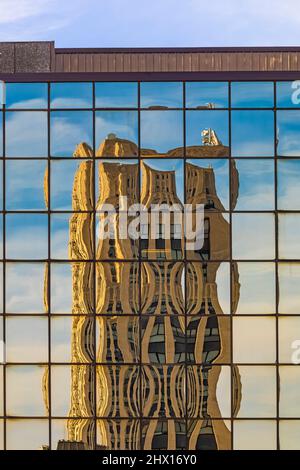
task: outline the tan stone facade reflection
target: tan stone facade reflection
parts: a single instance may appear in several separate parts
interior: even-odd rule
[[[72,352],[70,410],[67,426],[67,441],[76,445],[84,443],[85,448],[138,449],[141,445],[145,449],[231,449],[231,432],[217,400],[218,381],[225,364],[230,364],[231,335],[229,311],[224,311],[219,302],[217,276],[221,260],[229,260],[229,224],[222,212],[224,208],[217,194],[213,169],[186,163],[186,203],[205,205],[205,240],[202,248],[190,253],[186,266],[180,261],[184,256],[183,234],[178,238],[173,237],[178,229],[175,218],[171,218],[172,231],[169,239],[151,237],[151,223],[148,237],[141,240],[140,252],[142,261],[138,263],[139,246],[130,239],[122,239],[119,235],[122,207],[118,207],[119,196],[127,196],[130,204],[138,202],[139,184],[139,165],[135,164],[97,161],[99,197],[96,202],[97,220],[93,219],[93,211],[94,165],[89,147],[80,143],[73,156],[81,157],[74,179],[72,201],[73,214],[70,220],[69,256],[72,264]],[[175,172],[169,171],[158,171],[142,163],[141,186],[141,202],[148,208],[153,204],[182,204],[176,192]],[[112,225],[113,238],[93,240],[97,224],[105,214],[103,210],[107,203],[119,209]],[[111,136],[99,148],[98,155],[123,157],[130,148],[133,153],[135,144]],[[241,397],[241,385],[238,370],[233,368],[233,415],[238,411]],[[238,303],[239,287],[237,267],[232,265],[232,303],[234,311]],[[233,171],[232,202],[236,201],[238,190],[238,175]],[[212,148],[219,155],[219,143]],[[95,310],[97,314],[96,323],[91,315]],[[96,430],[94,416],[95,410],[98,418]],[[96,263],[90,262],[94,257],[95,249]],[[96,361],[98,366],[88,366]]]

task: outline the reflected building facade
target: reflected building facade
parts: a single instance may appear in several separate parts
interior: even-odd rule
[[[217,385],[223,364],[230,364],[231,331],[229,318],[219,305],[216,278],[220,261],[229,258],[229,237],[228,222],[222,213],[224,208],[217,194],[213,169],[186,163],[186,202],[193,207],[200,203],[205,207],[204,228],[205,237],[202,249],[190,253],[188,263],[177,261],[184,258],[184,240],[183,227],[179,224],[176,232],[175,216],[171,214],[171,227],[169,239],[162,237],[163,219],[159,219],[160,238],[152,237],[151,220],[146,238],[141,238],[141,264],[133,260],[138,259],[138,245],[133,240],[120,238],[120,225],[122,209],[119,204],[120,197],[127,196],[130,205],[138,202],[139,184],[139,165],[110,161],[98,162],[98,196],[96,204],[96,218],[107,217],[106,204],[111,204],[117,212],[111,221],[109,237],[95,238],[96,225],[93,218],[93,166],[88,145],[82,142],[74,151],[74,157],[80,158],[74,178],[72,194],[72,208],[74,212],[69,222],[69,255],[72,267],[72,289],[73,295],[71,348],[72,362],[69,418],[67,424],[67,441],[59,441],[59,448],[77,448],[81,445],[86,449],[100,448],[119,449],[199,449],[231,449],[231,432],[220,411],[217,398]],[[153,204],[177,204],[182,210],[183,204],[176,193],[175,171],[159,171],[142,162],[141,171],[141,202],[148,211]],[[233,378],[233,408],[238,411],[241,394],[241,384],[237,366]],[[239,286],[237,266],[233,265],[234,305],[238,304]],[[235,197],[238,190],[238,176],[236,171],[232,189]],[[114,148],[118,149],[123,145],[114,135]],[[96,326],[92,314],[94,301],[96,309]],[[96,252],[96,260],[107,260],[92,262],[94,248]],[[95,357],[97,366],[92,366]]]
[[[0,449],[116,450],[299,449],[300,415],[300,375],[291,346],[299,337],[300,244],[296,235],[300,229],[299,185],[300,165],[298,82],[293,82],[291,73],[298,68],[296,50],[272,51],[160,50],[72,51],[55,49],[52,43],[0,45],[0,78],[4,79],[5,103],[0,105],[0,220],[0,330],[0,341],[5,351],[0,363]],[[194,247],[185,231],[187,222],[192,233],[204,236]],[[203,224],[198,228],[198,208],[203,209]],[[182,211],[188,207],[188,221],[182,219]]]

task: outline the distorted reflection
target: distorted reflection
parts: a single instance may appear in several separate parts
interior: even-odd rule
[[[299,373],[292,360],[290,344],[297,339],[299,328],[300,247],[297,236],[300,226],[297,213],[281,213],[275,217],[274,210],[298,210],[298,160],[286,158],[274,162],[274,113],[270,110],[232,110],[232,156],[230,160],[229,135],[228,83],[186,82],[186,116],[183,111],[183,84],[154,82],[140,85],[140,104],[143,109],[138,111],[138,83],[96,83],[93,98],[91,84],[56,84],[50,88],[51,160],[7,160],[5,195],[5,282],[0,282],[5,302],[2,327],[5,331],[6,448],[78,450],[190,449],[197,450],[275,448],[277,419],[281,448],[289,448],[288,436],[297,431],[287,420],[300,417],[297,395],[300,385]],[[36,129],[23,138],[23,123],[34,111],[8,111],[6,119],[7,157],[47,156],[48,139],[43,139],[47,112],[35,111],[31,127],[39,119]],[[168,231],[161,211],[154,220],[148,216],[151,205],[176,205],[182,210],[185,203],[191,206],[192,230],[196,230],[196,206],[203,207],[203,244],[189,249],[182,223],[172,212]],[[232,83],[232,104],[237,108],[273,108],[273,82],[259,83]],[[297,110],[279,111],[277,143],[280,156],[296,156],[298,141]],[[45,99],[43,87],[19,89],[11,84],[9,107],[17,109],[43,109]],[[140,202],[148,214],[136,224],[141,238],[121,237],[120,226],[127,232],[139,210],[123,219],[127,208]],[[113,215],[105,238],[99,235],[99,227],[109,214]],[[4,387],[0,382],[0,417],[4,416],[2,391]],[[94,97],[96,107],[94,133],[92,105]],[[127,196],[127,207],[119,200]],[[279,185],[275,191],[275,174]]]

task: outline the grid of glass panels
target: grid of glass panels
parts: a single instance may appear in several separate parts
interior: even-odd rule
[[[300,371],[299,367],[300,323],[300,190],[300,95],[298,82],[172,82],[6,83],[6,103],[0,112],[1,200],[1,314],[0,333],[2,342],[0,404],[0,447],[6,449],[68,448],[73,449],[300,449]],[[184,239],[174,239],[178,226],[172,223],[170,241],[165,240],[163,226],[154,242],[148,235],[139,240],[98,240],[97,226],[104,213],[102,204],[110,202],[116,210],[115,227],[124,212],[117,199],[126,194],[132,203],[169,202],[204,204],[204,244],[199,250],[188,250]]]

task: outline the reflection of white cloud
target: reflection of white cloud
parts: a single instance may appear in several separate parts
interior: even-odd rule
[[[233,317],[233,362],[238,363],[274,363],[276,359],[276,321],[275,317],[241,317]],[[255,348],[252,347],[255,343]]]
[[[275,247],[274,243],[275,237],[275,225],[274,216],[270,214],[233,214],[232,221],[233,253],[233,257],[236,259],[273,259],[275,255]]]
[[[7,408],[7,414],[13,416],[46,416],[46,411],[42,390],[43,378],[45,371],[45,366],[8,366],[6,370],[7,388],[6,400]]]
[[[37,111],[31,112],[22,111],[20,112],[12,112],[7,114],[6,127],[6,154],[10,157],[47,157],[47,113]]]
[[[68,251],[69,241],[69,232],[68,225],[66,225],[66,229],[56,230],[51,233],[51,257],[54,259],[60,259],[67,260],[69,257]]]
[[[131,141],[137,143],[137,114],[134,112],[113,113],[107,112],[102,113],[98,112],[96,115],[96,130],[97,146],[99,146],[108,134],[112,133],[116,134],[118,138],[130,140]],[[102,116],[108,116],[105,118]]]
[[[279,214],[279,258],[284,259],[300,259],[300,239],[299,235],[300,231],[300,218],[299,214]]]
[[[25,317],[8,318],[6,324],[6,362],[48,362],[48,319],[39,317]]]
[[[145,111],[141,113],[141,146],[144,148],[151,148],[159,152],[167,152],[167,151],[177,147],[181,147],[183,143],[182,113],[177,111]]]
[[[22,419],[14,420],[9,419],[7,422],[6,432],[7,442],[7,450],[39,450],[43,445],[47,445],[49,441],[49,424],[47,420],[43,420],[39,419],[31,420]]]
[[[277,450],[277,424],[275,420],[235,420],[234,425],[234,450]]]
[[[230,367],[222,366],[220,374],[217,383],[216,395],[219,408],[220,408],[221,416],[225,418],[231,416],[231,396],[230,392],[231,386],[231,372]]]
[[[299,314],[300,310],[300,299],[299,295],[300,287],[300,263],[279,263],[279,313],[284,314]]]
[[[55,416],[67,416],[70,410],[71,388],[71,370],[70,366],[53,366],[51,369],[51,378],[52,400],[51,404],[52,406],[52,414]]]
[[[77,145],[82,142],[85,142],[92,146],[91,137],[91,130],[86,124],[85,119],[82,123],[77,123],[73,122],[65,116],[52,115],[51,124],[51,154],[57,156],[59,155],[64,156],[68,156],[72,155],[75,150]],[[92,123],[91,119],[89,119],[88,123]],[[70,117],[73,115],[71,113]]]
[[[246,191],[240,191],[239,194],[235,210],[270,210],[274,209],[275,200],[274,193],[274,185],[268,181],[266,184],[254,184],[248,187]]]
[[[40,109],[47,108],[47,101],[44,100],[39,98],[36,98],[32,99],[18,101],[14,101],[14,103],[7,108],[11,109]]]
[[[249,157],[254,156],[269,157],[274,155],[274,145],[273,136],[268,136],[270,137],[263,140],[248,141],[245,139],[235,142],[233,139],[232,146],[232,155],[238,157]]]
[[[237,415],[238,418],[249,417],[276,417],[276,367],[268,366],[239,366],[239,373],[241,377],[241,384],[242,396],[241,405]]]
[[[91,107],[91,103],[87,100],[81,99],[83,98],[69,97],[61,97],[51,100],[51,108],[89,108]]]
[[[10,226],[7,230],[6,250],[7,258],[12,259],[45,259],[48,255],[48,241],[47,224],[43,226],[34,226],[30,227],[25,225],[17,227]]]
[[[238,263],[238,267],[240,288],[240,295],[236,314],[275,314],[275,263],[244,263]]]
[[[44,313],[44,279],[45,263],[7,263],[6,280],[6,309],[7,313]]]
[[[300,380],[300,368],[293,366],[280,366],[280,417],[300,417],[300,404],[299,400]]]
[[[51,269],[51,309],[52,313],[62,313],[71,314],[72,306],[72,281],[71,264],[67,263],[63,264],[59,263],[60,264],[52,264]]]

